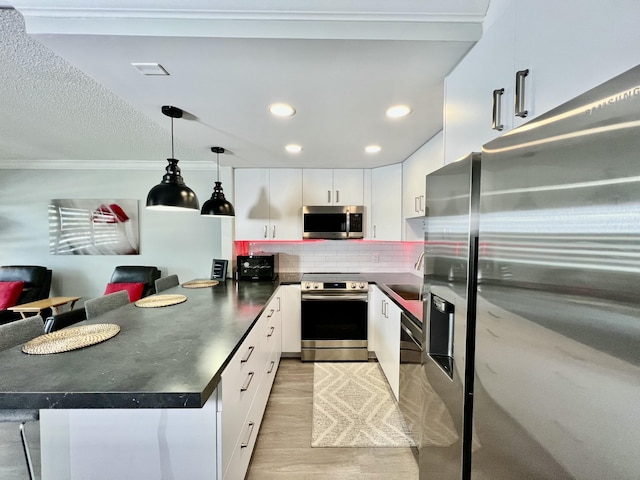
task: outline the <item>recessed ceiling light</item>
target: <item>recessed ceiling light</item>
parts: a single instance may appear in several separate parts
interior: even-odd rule
[[[290,144],[285,146],[285,150],[290,153],[299,153],[301,150],[302,152],[302,147],[300,145],[294,144]]]
[[[135,67],[138,71],[144,75],[151,76],[168,76],[169,74],[167,70],[161,65],[157,63],[131,63],[131,65]]]
[[[281,103],[277,103],[269,106],[269,110],[272,114],[276,116],[287,117],[293,116],[297,111],[291,106],[287,104]]]
[[[389,117],[394,118],[398,118],[403,117],[411,113],[411,108],[406,105],[396,105],[387,109],[386,114]]]
[[[378,145],[369,145],[365,147],[365,152],[368,153],[378,153],[380,150],[381,152],[381,147]]]

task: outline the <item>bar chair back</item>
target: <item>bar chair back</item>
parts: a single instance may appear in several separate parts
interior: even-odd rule
[[[169,288],[179,285],[179,278],[177,274],[172,274],[155,280],[155,286],[156,292],[160,292]]]
[[[122,290],[113,293],[85,301],[84,307],[86,312],[87,319],[91,319],[116,308],[129,304],[129,295],[126,290]]]

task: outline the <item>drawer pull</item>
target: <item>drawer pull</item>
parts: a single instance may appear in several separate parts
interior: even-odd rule
[[[271,328],[270,326],[270,330],[268,334],[267,333],[267,337],[271,337],[273,334],[275,329],[276,328],[272,326]]]
[[[254,376],[254,372],[249,372],[246,379],[244,384],[241,387],[240,391],[243,392],[247,390],[248,390],[249,387],[252,380]]]
[[[267,370],[267,374],[269,374],[273,371],[275,364],[275,362],[273,361],[270,362],[270,367],[268,371]]]
[[[519,70],[521,71],[516,72],[516,82],[515,105],[515,115],[519,117],[524,118],[528,116],[528,110],[526,110],[524,106],[525,88],[525,79],[529,74],[529,69]]]
[[[249,422],[248,424],[247,435],[245,439],[241,443],[240,448],[244,448],[248,447],[251,437],[254,427],[254,422]]]
[[[269,315],[268,313],[267,318],[271,318],[275,312],[275,310],[273,309],[271,309]]]
[[[502,108],[501,104],[502,96],[504,93],[504,87],[499,89],[493,90],[492,113],[492,124],[491,128],[497,131],[501,131],[505,128],[501,120],[501,112]]]
[[[249,346],[247,352],[243,358],[241,359],[241,363],[244,363],[248,361],[253,352],[255,348],[254,346]]]

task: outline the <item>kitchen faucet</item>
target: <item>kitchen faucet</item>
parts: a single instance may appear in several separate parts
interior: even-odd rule
[[[422,270],[423,266],[424,255],[424,251],[422,251],[419,256],[415,264],[414,265],[414,269],[420,271]]]

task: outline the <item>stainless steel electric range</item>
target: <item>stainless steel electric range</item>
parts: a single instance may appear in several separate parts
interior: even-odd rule
[[[303,275],[301,285],[301,332],[302,336],[301,357],[302,361],[368,361],[367,329],[368,309],[368,283],[364,277],[358,274],[348,273],[312,273]]]

